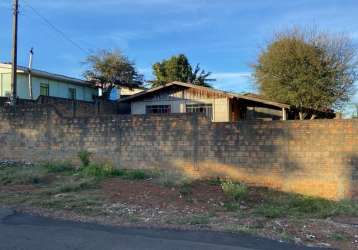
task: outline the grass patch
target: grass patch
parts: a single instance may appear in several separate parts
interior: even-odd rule
[[[100,213],[102,208],[101,198],[98,194],[94,192],[90,192],[86,191],[87,192],[78,192],[61,195],[55,195],[44,197],[45,196],[33,197],[31,201],[30,205],[38,207],[46,208],[51,209],[60,209],[68,210],[81,213],[82,214],[87,214]]]
[[[186,184],[191,182],[191,180],[183,175],[184,174],[179,171],[173,170],[154,170],[156,171],[152,171],[153,176],[158,184],[167,187],[178,187]]]
[[[234,182],[230,180],[227,180],[223,182],[222,181],[221,186],[223,191],[226,196],[232,201],[240,201],[246,199],[248,195],[248,187],[244,184],[238,183],[234,183]]]
[[[75,171],[75,169],[73,165],[69,162],[63,161],[65,162],[58,162],[54,163],[50,162],[44,164],[43,167],[50,173],[58,173],[71,172]]]
[[[151,178],[151,175],[147,172],[143,170],[119,170],[118,172],[120,177],[127,180],[145,180]]]
[[[102,165],[91,163],[90,165],[86,167],[82,167],[79,172],[80,176],[90,177],[94,177],[98,179],[101,179],[115,177],[119,177],[123,179],[130,180],[143,180],[148,179],[152,176],[149,174],[150,173],[143,170],[134,170],[116,169],[110,164],[106,164]]]
[[[96,180],[91,178],[88,178],[86,179],[72,180],[68,182],[66,182],[57,187],[56,186],[55,192],[58,193],[63,193],[76,192],[84,190],[93,188],[95,187],[97,183]]]
[[[328,237],[332,240],[337,241],[347,241],[348,239],[349,238],[344,235],[339,233],[334,233],[332,234]]]
[[[0,170],[0,184],[5,185],[20,185],[35,184],[39,184],[43,181],[47,174],[48,174],[46,169],[40,166],[18,166],[14,167],[8,167],[1,169]]]
[[[210,223],[210,215],[206,214],[207,215],[194,215],[190,217],[182,218],[180,218],[174,221],[174,224],[187,225],[206,225]],[[169,223],[173,224],[173,222],[171,220]]]
[[[347,201],[335,202],[319,198],[309,197],[299,195],[291,194],[281,195],[277,194],[277,196],[272,196],[265,200],[265,202],[255,210],[256,214],[264,216],[268,218],[291,217],[304,217],[325,218],[333,216],[343,215],[354,216],[358,216],[358,202],[351,201]]]
[[[120,176],[121,174],[118,170],[114,169],[114,167],[113,166],[108,164],[100,165],[92,163],[93,164],[91,164],[87,166],[82,166],[79,172],[80,175],[86,177],[94,177],[99,179],[111,177]]]

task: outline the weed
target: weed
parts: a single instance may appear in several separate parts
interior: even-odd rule
[[[86,150],[82,150],[78,153],[78,157],[79,157],[82,164],[82,167],[88,167],[90,165],[91,161],[91,159],[92,153]]]
[[[161,185],[167,187],[175,187],[180,186],[191,181],[186,177],[181,173],[181,172],[173,170],[157,170],[155,175],[156,175],[157,182]]]
[[[193,192],[192,187],[190,183],[186,183],[182,185],[181,185],[179,189],[179,192],[182,196],[186,197],[191,196]]]
[[[224,193],[230,200],[235,201],[240,201],[245,199],[248,195],[248,187],[244,184],[239,183],[235,183],[230,180],[225,180],[227,181],[222,182],[221,186]]]

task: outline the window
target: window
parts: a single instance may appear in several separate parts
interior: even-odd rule
[[[151,106],[146,106],[146,113],[149,114],[167,114],[171,113],[171,106],[169,105],[149,105]]]
[[[40,95],[43,96],[49,96],[49,84],[45,84],[41,83],[40,86]]]
[[[212,104],[188,104],[190,105],[186,105],[186,113],[200,113],[205,114],[208,118],[208,119],[212,120],[213,114]]]
[[[69,88],[68,97],[68,98],[72,100],[76,100],[76,89],[74,88]]]

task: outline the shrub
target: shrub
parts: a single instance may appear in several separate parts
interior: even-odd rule
[[[82,167],[86,167],[90,165],[92,153],[86,150],[82,150],[78,153],[78,157],[79,157],[82,164]]]
[[[221,186],[224,193],[229,199],[235,201],[239,201],[243,200],[247,197],[248,193],[248,187],[244,184],[238,183],[234,183],[234,182],[230,180],[225,180],[227,181],[222,182]]]

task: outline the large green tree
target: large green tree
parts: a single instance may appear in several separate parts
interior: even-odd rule
[[[174,56],[166,60],[164,60],[153,65],[153,73],[156,78],[152,83],[153,87],[160,86],[174,81],[178,81],[207,87],[211,87],[210,82],[215,81],[215,79],[209,79],[211,72],[207,72],[200,68],[199,64],[193,68],[188,59],[185,55],[181,54],[180,55]]]
[[[356,51],[350,39],[344,36],[332,35],[311,29],[300,29],[294,28],[294,29],[281,33],[275,35],[275,37],[260,54],[257,64],[254,65],[256,80],[258,87],[262,94],[274,100],[295,106],[300,112],[300,119],[305,119],[307,116],[307,109],[321,110],[322,111],[340,107],[349,100],[354,91],[354,83],[357,79],[357,68]],[[315,118],[314,114],[311,118]]]
[[[136,68],[134,63],[126,56],[118,50],[101,50],[96,53],[92,55],[88,56],[85,62],[90,68],[84,72],[84,77],[88,80],[93,82],[96,84],[100,84],[107,94],[116,86],[138,86],[143,84],[143,76],[139,74]]]

